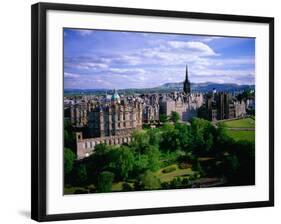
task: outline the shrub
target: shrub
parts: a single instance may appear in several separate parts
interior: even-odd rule
[[[93,185],[89,185],[88,188],[89,192],[92,193],[96,193],[96,189],[95,185],[91,184]]]
[[[86,194],[90,192],[86,189],[84,188],[77,188],[74,192],[74,194]]]
[[[192,165],[192,170],[196,171],[202,176],[206,175],[205,174],[205,173],[202,166],[201,167],[201,163],[198,161],[196,162]]]
[[[162,182],[161,184],[161,188],[164,189],[170,189],[170,183],[168,182]]]
[[[182,186],[182,182],[180,177],[177,177],[173,178],[174,179],[170,182],[170,186],[172,189],[177,188],[181,188]]]
[[[86,167],[84,164],[80,164],[76,165],[73,169],[73,184],[75,184],[77,186],[81,186],[85,185],[88,178]]]
[[[109,192],[111,191],[112,183],[114,179],[114,174],[112,172],[106,171],[104,171],[100,173],[98,177],[97,190],[99,192]]]
[[[183,163],[191,163],[191,164],[195,162],[197,159],[194,155],[191,154],[193,153],[187,153],[187,154],[179,156],[178,161],[178,162]]]
[[[128,183],[126,182],[122,184],[122,190],[125,191],[132,191],[133,189],[133,187]]]
[[[189,179],[190,181],[198,179],[202,176],[201,175],[199,172],[194,172],[193,174],[189,176]]]
[[[193,166],[191,164],[187,163],[180,163],[179,166],[180,169],[185,169],[190,168]]]
[[[65,175],[69,175],[71,172],[73,168],[73,164],[76,157],[74,153],[70,150],[72,149],[64,148],[64,169]]]
[[[187,187],[191,186],[190,185],[190,182],[188,178],[183,178],[182,181],[182,186]]]
[[[140,179],[142,184],[143,184],[144,188],[144,190],[150,190],[159,189],[161,187],[161,183],[159,179],[159,178],[156,177],[152,172],[148,171],[145,174],[141,175]]]
[[[133,187],[135,191],[143,190],[144,189],[144,185],[145,184],[141,183],[142,182],[138,180],[134,182]]]

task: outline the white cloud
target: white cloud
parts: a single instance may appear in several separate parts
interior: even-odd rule
[[[221,59],[210,59],[210,63],[211,63],[216,66],[227,66],[232,65],[230,66],[237,65],[253,65],[255,64],[255,60],[254,57],[248,57],[246,58],[237,58]]]
[[[191,51],[200,52],[202,56],[212,56],[216,55],[212,48],[211,48],[206,44],[201,42],[195,41],[190,41],[186,42],[182,41],[169,41],[168,44],[172,47],[178,49],[186,49]]]
[[[82,36],[85,36],[90,35],[95,31],[93,30],[88,30],[84,29],[86,30],[80,29],[76,29],[78,30],[74,30]]]
[[[81,69],[91,70],[100,69],[104,69],[108,68],[108,65],[103,63],[86,62],[82,62],[75,64],[75,63],[71,66],[74,67]]]
[[[222,76],[225,77],[230,76],[234,77],[249,76],[249,75],[252,76],[254,75],[254,71],[251,69],[238,70],[234,69],[206,69],[202,70],[198,70],[194,71],[194,75],[197,76],[210,76],[214,78],[218,76]]]
[[[140,68],[130,68],[132,69],[126,68],[110,68],[109,71],[116,73],[122,74],[126,73],[133,74],[144,74],[145,72],[145,70]]]
[[[122,55],[119,59],[119,60],[127,63],[131,65],[136,65],[141,63],[141,58],[137,56],[131,55]]]
[[[136,50],[115,51],[104,51],[98,55],[94,53],[79,56],[65,60],[65,67],[72,68],[81,69],[81,77],[77,78],[77,82],[72,81],[71,85],[80,85],[89,88],[114,88],[118,89],[127,88],[143,88],[154,87],[169,82],[183,82],[185,74],[185,64],[188,64],[191,82],[204,82],[208,81],[213,82],[250,83],[254,83],[254,63],[255,65],[254,57],[248,57],[224,58],[219,56],[221,52],[216,52],[206,43],[222,37],[207,37],[201,36],[197,39],[192,41],[176,41],[158,40],[157,42],[139,46]],[[65,77],[71,77],[74,79],[76,74],[65,74]]]
[[[201,40],[203,42],[210,42],[214,40],[224,38],[222,37],[218,37],[220,36],[215,37],[213,36],[211,37],[206,37]]]
[[[69,73],[65,72],[64,75],[65,78],[78,78],[81,76],[79,74]]]

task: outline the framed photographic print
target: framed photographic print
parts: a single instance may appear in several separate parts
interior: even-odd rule
[[[32,218],[38,221],[45,221],[138,215],[270,206],[274,205],[274,25],[274,18],[158,10],[44,3],[39,3],[32,6]]]

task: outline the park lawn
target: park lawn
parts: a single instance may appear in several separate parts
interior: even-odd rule
[[[83,187],[75,187],[71,186],[69,187],[64,187],[64,193],[65,195],[74,194],[75,191],[78,190],[84,190],[82,191],[86,190],[88,190]]]
[[[74,194],[75,191],[78,190],[87,190],[86,188],[80,187],[75,187],[71,186],[69,187],[64,187],[64,193],[65,195]],[[119,181],[121,182],[116,182],[112,184],[112,189],[110,190],[115,191],[122,191],[122,186],[124,182],[125,184],[125,181]],[[133,188],[133,183],[127,183],[130,184]]]
[[[64,187],[64,194],[66,195],[70,194],[74,194],[75,190],[75,188],[73,187]]]
[[[254,142],[255,140],[255,131],[246,131],[238,130],[240,131],[232,130],[226,130],[227,134],[232,138],[237,141],[242,140],[251,141],[249,142]]]
[[[166,182],[173,180],[174,177],[182,176],[191,175],[194,173],[191,168],[181,169],[176,164],[177,169],[173,171],[168,173],[164,173],[162,171],[167,167],[162,168],[154,173],[159,179],[160,179],[161,183]]]
[[[124,182],[125,184],[125,181],[119,181],[121,182],[116,182],[112,184],[111,190],[114,192],[118,191],[122,191],[123,190],[122,186]],[[130,185],[132,186],[130,187],[133,187],[133,183],[129,182],[126,182]]]
[[[111,189],[113,191],[121,191],[122,190],[122,186],[124,182],[125,181],[121,181],[119,182],[113,183]]]
[[[223,121],[223,123],[227,126],[225,127],[234,128],[255,128],[255,120],[251,118],[243,118],[241,119],[234,120],[228,121]]]

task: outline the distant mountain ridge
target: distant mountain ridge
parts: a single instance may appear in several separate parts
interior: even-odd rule
[[[255,85],[240,85],[233,83],[220,83],[206,82],[204,83],[191,83],[191,90],[197,92],[208,92],[214,90],[212,89],[216,89],[218,91],[238,91],[246,89],[254,89],[255,87]],[[178,90],[183,89],[183,82],[178,82],[180,83],[166,83],[160,86],[159,86],[155,88],[165,89]]]
[[[255,89],[255,85],[240,85],[233,83],[220,83],[207,82],[203,83],[191,83],[191,91],[194,92],[211,92],[214,88],[218,91],[232,92],[239,91],[247,90],[252,89],[250,90]],[[182,91],[183,87],[183,82],[179,82],[177,83],[166,83],[162,85],[156,87],[150,88],[141,88],[143,89],[138,88],[122,89],[118,89],[119,92],[134,93],[151,93],[160,92],[158,93],[177,91]],[[111,94],[113,90],[103,89],[66,89],[64,90],[65,94],[103,94],[108,91],[108,94]]]

